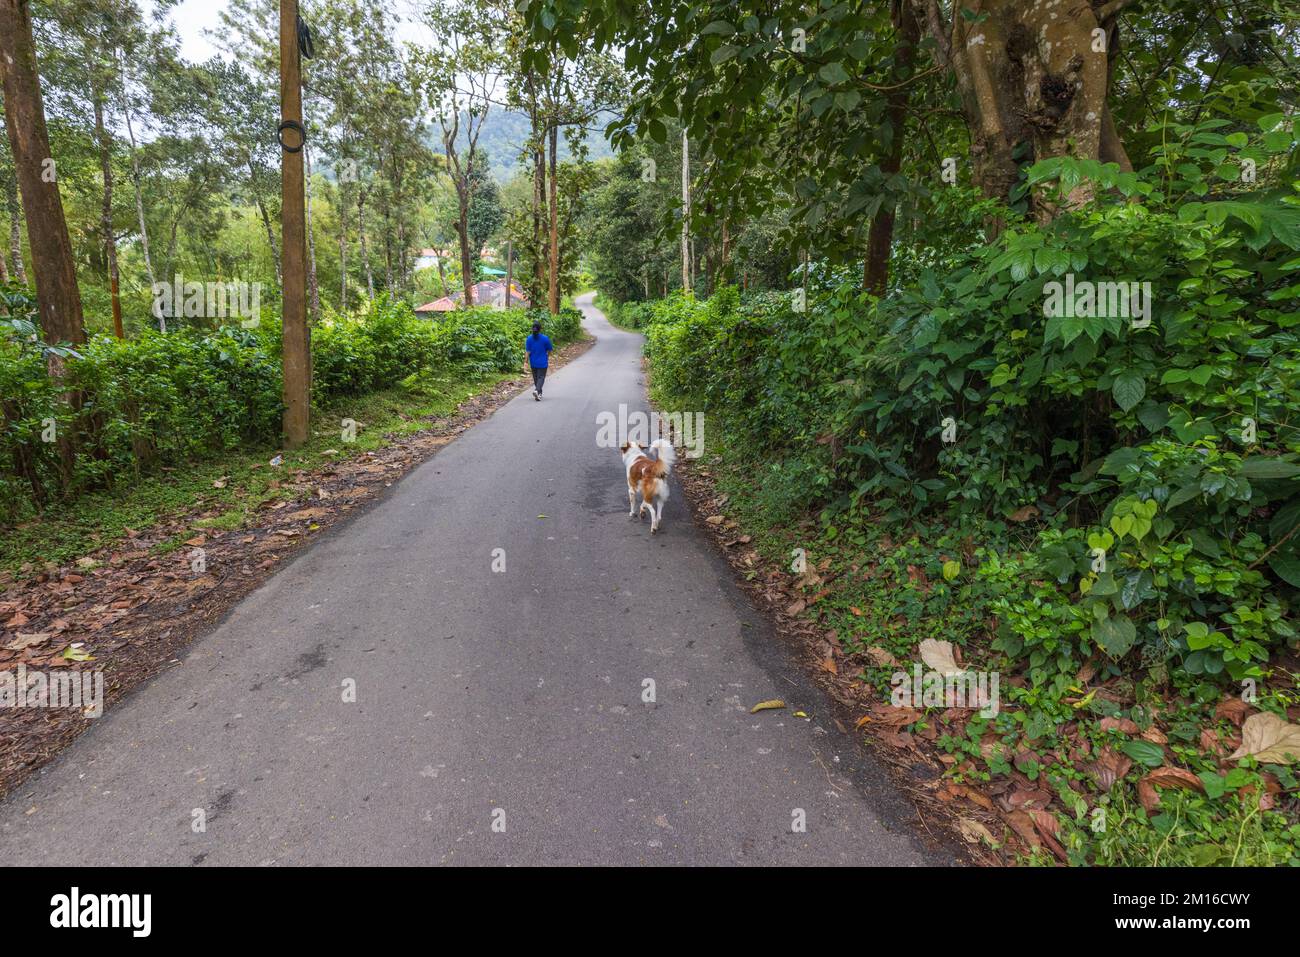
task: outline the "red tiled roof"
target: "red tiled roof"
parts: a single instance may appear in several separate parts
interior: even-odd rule
[[[457,308],[463,295],[463,291],[457,290],[447,296],[415,308],[416,313],[442,312],[452,311]],[[504,291],[504,282],[483,281],[475,284],[472,291],[473,301],[477,303],[488,299],[492,299]],[[518,305],[527,309],[531,304],[518,286],[512,283],[511,288],[511,305]]]

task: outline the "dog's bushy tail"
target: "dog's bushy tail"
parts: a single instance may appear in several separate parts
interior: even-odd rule
[[[651,443],[651,448],[656,452],[658,462],[662,464],[661,475],[669,475],[676,459],[675,449],[669,440],[661,438]]]

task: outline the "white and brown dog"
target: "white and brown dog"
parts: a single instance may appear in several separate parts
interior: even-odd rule
[[[669,496],[668,476],[675,461],[675,451],[670,441],[661,438],[652,442],[649,451],[654,452],[656,457],[652,458],[633,441],[623,445],[621,449],[628,485],[629,507],[629,518],[638,517],[648,508],[652,521],[651,532],[656,533],[662,517],[663,507]],[[636,509],[636,497],[639,490],[642,498],[640,508]]]

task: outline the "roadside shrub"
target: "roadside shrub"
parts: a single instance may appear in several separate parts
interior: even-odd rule
[[[789,295],[768,295],[740,303],[734,290],[721,290],[708,302],[679,297],[653,305],[647,335],[656,398],[669,407],[695,402],[748,457],[784,462],[764,495],[789,487],[785,502],[811,501],[873,516],[891,525],[939,518],[953,525],[983,522],[985,540],[998,541],[1016,570],[995,591],[996,647],[1015,659],[1030,658],[1041,680],[1066,672],[1099,651],[1114,661],[1133,654],[1145,665],[1196,676],[1258,677],[1270,650],[1295,640],[1292,608],[1300,580],[1300,341],[1300,287],[1293,283],[1300,243],[1300,204],[1275,198],[1169,206],[1147,201],[1141,180],[1107,169],[1072,170],[1064,160],[1036,177],[1098,175],[1126,201],[1096,203],[1047,227],[1012,225],[995,242],[954,256],[940,268],[921,269],[917,285],[880,301],[849,286],[817,290],[806,312],[793,312]],[[1149,282],[1151,316],[1045,314],[1045,303],[1068,274],[1071,283]],[[1039,530],[1027,551],[1018,550],[1025,530]]]
[[[549,336],[557,345],[578,340],[582,337],[581,312],[574,307],[562,307],[557,315],[552,316],[547,310],[535,308],[528,311],[527,320],[523,326],[523,336],[529,335],[532,321],[541,321],[543,333]]]
[[[110,487],[150,469],[206,458],[240,446],[272,445],[278,440],[282,412],[279,323],[263,322],[255,331],[227,325],[210,332],[187,327],[164,334],[150,329],[125,341],[101,335],[64,357],[67,371],[62,385],[51,379],[46,364],[51,348],[38,340],[34,304],[27,291],[12,285],[3,291],[7,318],[0,321],[0,521],[14,523],[55,501],[88,489]],[[471,378],[519,369],[524,340],[535,316],[559,346],[581,335],[579,312],[568,308],[559,315],[482,307],[445,314],[432,321],[415,317],[408,306],[380,296],[360,314],[330,317],[312,330],[313,400],[321,405],[396,386],[419,371],[452,371]]]

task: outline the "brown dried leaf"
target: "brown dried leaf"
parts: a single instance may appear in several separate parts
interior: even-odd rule
[[[1019,523],[1025,522],[1037,517],[1040,513],[1038,509],[1032,505],[1026,505],[1016,510],[1007,516],[1008,520]]]
[[[1138,728],[1135,722],[1128,718],[1110,717],[1106,717],[1101,720],[1100,724],[1101,730],[1117,730],[1125,734],[1138,734]]]
[[[44,632],[40,633],[18,633],[15,639],[4,646],[6,650],[15,651],[19,651],[42,644],[54,635],[52,632]]]
[[[954,653],[954,648],[951,642],[933,639],[925,639],[920,644],[918,650],[923,662],[930,668],[946,677],[960,673],[962,669],[957,664]]]
[[[899,665],[897,659],[888,651],[878,646],[867,647],[865,653],[873,664],[879,667]]]
[[[1090,766],[1091,770],[1097,778],[1100,787],[1104,792],[1112,789],[1115,783],[1124,778],[1132,767],[1132,761],[1127,757],[1106,747]]]
[[[1173,788],[1203,792],[1205,791],[1205,785],[1195,774],[1182,768],[1166,765],[1152,771],[1142,779],[1155,787]]]
[[[1249,705],[1239,697],[1229,697],[1222,700],[1215,708],[1215,717],[1224,718],[1239,727],[1241,726],[1249,709]]]
[[[1278,764],[1293,764],[1300,756],[1300,726],[1291,724],[1271,712],[1259,712],[1248,717],[1242,726],[1242,744],[1229,756],[1229,760],[1236,760],[1246,756],[1253,756],[1260,762]]]
[[[984,824],[969,818],[960,818],[958,822],[959,829],[964,839],[973,844],[983,843],[992,848],[998,847],[996,840]]]

